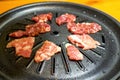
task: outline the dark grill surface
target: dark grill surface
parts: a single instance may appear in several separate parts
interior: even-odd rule
[[[118,65],[119,57],[120,53],[119,50],[120,46],[119,48],[120,43],[119,42],[120,38],[119,33],[119,25],[107,15],[98,11],[85,6],[81,5],[66,3],[58,3],[55,2],[51,3],[40,3],[32,4],[19,8],[13,10],[8,12],[2,16],[0,18],[0,25],[1,23],[0,30],[0,64],[0,74],[7,79],[16,80],[41,80],[45,79],[46,80],[61,79],[82,80],[108,80],[115,76],[116,74],[119,70],[120,65]],[[101,25],[102,27],[102,31],[96,33],[91,35],[93,38],[101,43],[102,44],[95,49],[87,50],[83,51],[80,47],[79,50],[83,53],[84,57],[84,60],[80,61],[73,61],[69,60],[67,55],[66,54],[66,49],[64,45],[68,43],[67,36],[71,34],[67,29],[66,24],[59,26],[56,23],[54,19],[64,13],[69,13],[73,14],[77,16],[77,21],[75,22],[95,22]],[[30,19],[32,18],[32,17],[42,13],[47,13],[52,11],[53,15],[52,21],[47,22],[51,25],[51,29],[52,28],[50,32],[43,34],[38,35],[40,36],[34,37],[36,38],[32,54],[29,60],[22,57],[19,57],[15,55],[15,49],[13,48],[8,48],[10,49],[5,48],[8,42],[14,39],[16,39],[8,36],[8,34],[14,31],[19,30],[24,30],[26,25],[36,23]],[[61,47],[63,51],[53,56],[50,60],[41,62],[42,63],[35,63],[34,61],[34,57],[35,53],[45,40],[49,40],[55,43]]]

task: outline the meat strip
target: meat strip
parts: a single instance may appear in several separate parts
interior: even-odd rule
[[[26,58],[29,58],[31,54],[33,45],[34,45],[35,39],[34,37],[28,37],[24,38],[16,39],[8,43],[6,47],[7,48],[15,47],[16,55],[18,56],[22,56]]]
[[[47,22],[47,21],[52,19],[52,13],[50,12],[51,13],[41,14],[40,14],[34,17],[32,17],[32,21],[33,20],[37,22]]]
[[[50,41],[46,40],[46,42],[45,40],[42,46],[42,47],[37,50],[34,58],[35,62],[39,63],[40,62],[44,60],[48,60],[52,57],[51,56],[55,55],[55,53],[57,53],[61,51],[61,47],[57,46],[57,45]]]
[[[93,22],[91,23],[84,23],[86,22],[81,23],[77,23],[77,24],[73,22],[71,22],[67,24],[67,27],[70,32],[76,34],[86,34],[95,33],[103,29],[101,27],[99,24]]]
[[[74,44],[79,47],[82,48],[84,49],[82,50],[86,50],[96,48],[99,44],[100,46],[100,43],[92,38],[92,37],[86,34],[82,34],[84,35],[70,35],[68,36],[68,40],[73,44]]]
[[[29,36],[36,36],[40,34],[41,33],[45,33],[50,31],[51,30],[51,26],[49,24],[45,23],[40,23],[39,21],[39,23],[28,25],[26,27],[26,34]]]
[[[68,55],[70,60],[83,60],[83,54],[77,49],[79,48],[77,48],[73,45],[69,43],[68,42],[65,46],[67,51],[67,55]]]
[[[26,31],[19,30],[14,32],[13,32],[8,35],[11,37],[15,37],[18,38],[28,34],[26,34]]]
[[[30,36],[31,37],[39,35],[41,33],[45,33],[50,31],[51,30],[51,26],[49,24],[45,23],[42,23],[38,22],[40,23],[31,24],[26,26],[26,30],[24,31],[20,30],[13,32],[9,34],[10,37],[14,37],[19,38],[23,36]]]
[[[65,23],[72,22],[76,21],[76,16],[72,14],[66,13],[64,14],[63,14],[56,18],[56,23],[59,25],[61,25]]]

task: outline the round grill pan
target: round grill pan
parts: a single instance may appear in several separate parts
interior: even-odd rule
[[[108,15],[100,11],[83,5],[70,3],[62,2],[46,2],[42,3],[37,3],[25,5],[11,10],[5,13],[0,16],[0,78],[3,80],[55,80],[108,80],[112,79],[114,80],[119,76],[117,76],[120,70],[120,24],[114,19]],[[66,54],[66,50],[64,46],[64,44],[68,42],[67,38],[66,37],[71,34],[70,33],[67,29],[65,24],[58,26],[55,22],[56,17],[64,13],[69,13],[73,14],[77,16],[77,21],[75,22],[95,22],[101,25],[103,30],[94,34],[91,34],[92,37],[101,43],[101,44],[98,48],[84,51],[83,50],[79,48],[79,50],[83,53],[84,57],[84,60],[80,61],[70,61],[67,56]],[[26,58],[16,56],[14,48],[11,48],[7,49],[6,46],[8,42],[14,39],[14,38],[9,37],[8,34],[14,31],[19,30],[24,30],[26,26],[24,25],[36,23],[30,19],[32,18],[32,17],[42,13],[49,13],[47,12],[52,12],[53,16],[52,21],[47,22],[51,25],[52,30],[48,33],[38,35],[40,36],[35,37],[35,43],[33,49],[32,56],[28,59],[24,59]],[[41,62],[42,63],[35,63],[33,58],[37,49],[41,46],[43,41],[46,41],[44,40],[49,40],[55,43],[61,47],[62,48],[62,52],[53,56],[50,60]]]

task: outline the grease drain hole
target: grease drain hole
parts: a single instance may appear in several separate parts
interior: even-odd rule
[[[59,32],[57,31],[52,31],[52,33],[50,34],[57,36],[59,35]]]

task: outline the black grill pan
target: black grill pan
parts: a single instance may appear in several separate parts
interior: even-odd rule
[[[109,79],[114,80],[119,76],[120,66],[120,24],[114,19],[108,15],[100,11],[83,5],[71,3],[63,2],[44,2],[42,3],[35,3],[22,6],[8,11],[4,13],[0,16],[0,76],[1,80],[111,80]],[[67,29],[65,24],[58,26],[55,22],[56,17],[64,13],[69,13],[73,14],[77,16],[77,21],[75,22],[95,22],[101,25],[103,30],[99,32],[94,34],[91,34],[92,37],[101,43],[101,44],[98,48],[84,51],[83,50],[79,48],[79,50],[83,53],[84,57],[84,61],[71,61],[69,60],[67,55],[66,54],[66,50],[64,46],[64,44],[68,42],[67,38],[66,37],[71,34]],[[31,57],[28,59],[24,59],[26,58],[16,56],[14,48],[11,48],[7,49],[6,46],[8,42],[14,39],[14,38],[9,37],[8,34],[14,31],[19,30],[24,30],[26,25],[36,23],[30,19],[32,18],[32,17],[42,13],[49,13],[47,12],[52,12],[53,16],[52,21],[47,22],[51,25],[52,29],[49,33],[41,34],[34,39],[36,39]],[[62,52],[53,56],[50,60],[41,62],[42,63],[35,63],[33,59],[36,51],[42,44],[44,40],[49,40],[57,44],[58,45],[62,48]]]

